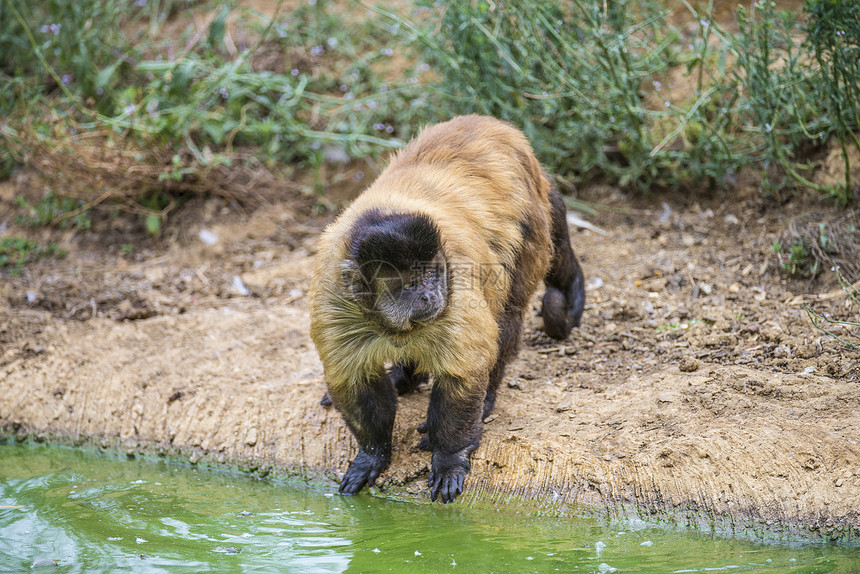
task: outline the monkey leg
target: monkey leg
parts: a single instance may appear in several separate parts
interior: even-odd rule
[[[507,364],[516,356],[519,348],[522,325],[522,308],[517,306],[509,306],[505,311],[499,322],[498,358],[489,375],[489,381],[482,414],[482,420],[491,414],[495,404],[497,390],[503,378]]]
[[[463,490],[464,479],[471,469],[470,455],[479,445],[482,430],[481,417],[486,385],[486,380],[469,382],[449,376],[436,377],[431,394],[426,425],[428,442],[433,452],[429,480],[432,502],[441,497],[443,503],[452,502]]]
[[[397,403],[397,396],[389,376],[384,372],[360,387],[349,389],[329,389],[329,394],[335,406],[341,414],[359,444],[359,452],[350,464],[339,489],[340,493],[351,495],[357,493],[366,485],[371,486],[388,465],[390,461],[392,444],[392,435]]]
[[[416,364],[413,362],[403,362],[401,363],[395,363],[389,371],[390,376],[398,395],[402,395],[410,393],[417,389],[423,383],[427,382],[429,378],[428,373],[416,373]]]
[[[429,379],[429,375],[425,373],[415,373],[416,364],[409,362],[403,363],[395,363],[389,371],[389,376],[396,390],[398,395],[408,394],[418,388],[421,384],[426,383]],[[332,403],[328,392],[325,392],[320,402],[321,406],[330,407]]]
[[[585,301],[584,281],[582,271],[571,246],[566,216],[566,207],[560,193],[554,187],[550,193],[552,228],[552,237],[554,252],[550,269],[545,279],[546,291],[542,301],[542,312],[545,333],[556,339],[565,339],[572,328],[579,325]]]

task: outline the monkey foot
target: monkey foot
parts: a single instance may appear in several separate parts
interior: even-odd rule
[[[414,365],[406,365],[395,363],[389,371],[389,375],[398,395],[402,395],[410,393],[417,389],[420,385],[428,382],[430,376],[426,373],[414,373]]]
[[[387,466],[389,461],[389,457],[369,453],[361,449],[350,465],[340,485],[339,490],[341,494],[353,495],[359,492],[365,485],[372,486],[379,475]]]
[[[453,502],[459,494],[463,492],[464,481],[471,468],[466,448],[465,450],[452,454],[443,454],[437,451],[433,455],[429,483],[431,494],[431,501],[436,501],[440,496],[443,503]]]
[[[569,333],[573,325],[573,320],[569,313],[568,303],[561,291],[553,287],[547,286],[545,294],[542,300],[542,314],[544,325],[544,332],[551,337],[560,340],[565,339]]]
[[[433,448],[430,442],[428,431],[427,421],[423,421],[417,428],[418,432],[423,435],[416,446],[419,450],[426,451],[432,451]]]

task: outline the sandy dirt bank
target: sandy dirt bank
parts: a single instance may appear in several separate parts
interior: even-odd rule
[[[768,537],[858,540],[860,529],[860,354],[814,328],[798,301],[811,301],[818,311],[842,315],[853,311],[831,276],[812,283],[784,279],[770,246],[791,219],[810,207],[764,207],[762,199],[714,199],[646,210],[614,190],[595,190],[591,197],[605,207],[590,219],[606,233],[573,228],[573,239],[588,279],[588,302],[582,325],[563,346],[541,334],[537,317],[529,316],[520,358],[511,365],[459,504],[502,505],[525,498],[544,511],[573,512],[582,507],[609,517],[636,515],[727,533]],[[124,248],[129,237],[116,229],[86,233],[47,231],[70,253],[65,259],[38,263],[0,280],[0,426],[8,434],[69,440],[102,447],[232,465],[264,474],[291,475],[334,485],[357,448],[337,413],[318,405],[324,390],[320,364],[309,338],[304,294],[308,285],[315,240],[322,222],[304,219],[276,204],[245,215],[212,200],[187,212],[160,240],[142,239],[134,251]],[[379,487],[386,493],[425,501],[429,454],[414,449],[430,392],[425,388],[400,400],[394,458]],[[214,246],[198,239],[202,228],[219,237]],[[11,214],[8,192],[2,205]]]

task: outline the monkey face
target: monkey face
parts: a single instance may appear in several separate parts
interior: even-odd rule
[[[345,290],[361,307],[364,315],[384,331],[401,334],[408,332],[420,325],[434,320],[445,310],[448,300],[448,269],[438,228],[427,215],[407,213],[385,213],[379,210],[368,210],[353,226],[347,249],[347,257],[341,265]]]
[[[445,308],[447,301],[447,271],[444,264],[444,258],[440,252],[432,261],[426,263],[418,262],[408,270],[389,273],[381,272],[377,274],[375,282],[375,307],[389,327],[397,331],[409,331],[417,324],[427,323],[437,318]]]
[[[344,261],[344,278],[354,298],[362,306],[364,313],[378,325],[389,331],[404,333],[438,318],[446,308],[448,296],[448,273],[444,255],[440,251],[428,262],[415,261],[408,269],[399,269],[388,262],[374,261],[366,262],[360,267],[353,261]]]

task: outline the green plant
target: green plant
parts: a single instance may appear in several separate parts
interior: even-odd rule
[[[818,64],[815,74],[816,93],[827,103],[830,128],[839,141],[844,163],[844,187],[830,191],[840,203],[847,204],[852,196],[852,189],[848,148],[852,144],[860,152],[860,140],[856,134],[860,126],[860,56],[860,3],[835,0],[807,0],[805,7],[808,17],[805,46],[814,53],[815,60]]]
[[[670,174],[671,153],[652,153],[658,141],[651,120],[656,113],[643,106],[639,87],[675,59],[670,40],[662,34],[663,14],[657,3],[649,0],[602,3],[574,1],[563,5],[547,0],[499,4],[483,0],[450,4],[441,12],[438,34],[420,33],[428,58],[444,78],[436,88],[457,113],[483,113],[506,119],[522,127],[532,141],[540,158],[556,173],[584,178],[596,168],[610,174],[623,185],[637,184],[645,188]]]
[[[143,215],[148,230],[157,232],[170,209],[187,193],[221,193],[237,200],[258,198],[260,182],[274,188],[283,165],[320,169],[326,162],[363,158],[403,145],[399,135],[408,137],[422,119],[423,98],[412,71],[405,70],[414,79],[390,80],[393,50],[377,48],[390,34],[374,22],[346,24],[348,18],[323,0],[294,10],[286,19],[270,19],[252,10],[232,10],[222,5],[202,38],[159,39],[159,14],[174,3],[154,2],[123,12],[120,0],[85,0],[72,7],[53,1],[37,8],[14,0],[0,0],[0,21],[16,23],[3,31],[0,46],[14,47],[6,66],[16,66],[13,93],[0,81],[0,101],[8,115],[0,129],[2,160],[32,162],[85,209],[117,204]],[[255,39],[238,53],[228,50],[226,28],[227,15],[233,16],[240,33]],[[99,54],[76,73],[64,74],[72,53]],[[109,14],[95,25],[77,22],[85,14]],[[42,25],[65,18],[60,24],[45,29],[52,43],[46,45],[39,35]],[[137,30],[129,39],[117,30]],[[44,56],[47,50],[57,51],[58,59]],[[78,42],[69,49],[54,42]],[[111,26],[111,31],[102,31],[101,21]],[[74,27],[76,35],[59,37]],[[20,96],[3,100],[5,92]],[[149,26],[140,26],[149,16]]]
[[[22,266],[33,261],[43,258],[52,257],[64,257],[67,253],[59,248],[54,242],[45,247],[41,247],[34,242],[27,239],[15,236],[0,238],[0,268],[11,268],[10,272],[14,275],[17,274]]]
[[[817,261],[812,261],[809,252],[804,243],[800,241],[796,241],[790,245],[787,252],[783,250],[782,246],[779,242],[775,242],[772,246],[773,251],[776,253],[779,259],[781,269],[791,275],[816,276],[819,270],[819,265]]]
[[[822,139],[824,110],[815,94],[812,76],[799,41],[794,37],[799,34],[798,15],[788,10],[777,12],[774,1],[756,3],[754,13],[750,14],[742,5],[738,7],[739,33],[736,40],[737,65],[731,74],[738,87],[735,97],[737,118],[748,135],[745,153],[764,167],[763,189],[767,192],[777,191],[794,182],[817,189],[817,185],[803,175],[809,168],[794,161],[794,153],[802,142]],[[784,178],[780,170],[789,177]]]
[[[828,268],[839,268],[849,275],[860,273],[860,262],[856,255],[860,246],[860,234],[857,227],[857,212],[849,211],[835,218],[830,216],[823,220],[821,215],[809,214],[792,220],[780,237],[772,246],[773,250],[777,255],[782,269],[790,274],[814,277]]]
[[[17,217],[15,222],[30,226],[40,226],[58,224],[62,229],[70,223],[79,229],[89,229],[92,223],[89,211],[81,200],[68,197],[62,197],[48,191],[36,205],[31,205],[22,195],[16,198],[17,205],[25,210],[28,214]]]
[[[0,112],[7,113],[21,98],[25,101],[35,93],[50,91],[61,88],[78,97],[90,100],[95,107],[104,112],[111,112],[111,94],[121,82],[123,67],[127,66],[125,56],[130,49],[120,24],[138,17],[143,10],[138,5],[120,0],[88,0],[80,2],[68,2],[61,0],[48,0],[41,2],[29,2],[25,0],[3,0],[0,4],[0,75],[20,79],[15,85],[0,89]]]
[[[777,10],[773,2],[756,2],[752,11],[738,10],[739,34],[726,33],[710,17],[711,4],[680,2],[697,24],[692,29],[678,30],[666,16],[666,4],[647,0],[627,0],[609,3],[593,0],[498,2],[480,1],[442,4],[427,2],[423,4],[438,15],[431,28],[410,27],[443,80],[432,87],[436,96],[457,113],[482,112],[507,119],[525,129],[541,159],[555,173],[584,181],[599,175],[624,186],[635,185],[644,190],[657,186],[701,186],[703,181],[713,184],[748,165],[760,170],[765,193],[800,186],[831,194],[844,203],[851,195],[813,182],[812,166],[797,158],[835,136],[842,139],[855,137],[858,98],[852,94],[860,82],[853,31],[858,26],[857,3],[820,0],[839,19],[827,20],[822,6],[806,5],[813,25],[819,19],[824,34],[840,43],[825,47],[812,28],[807,29],[797,13]],[[669,79],[679,68],[695,81],[695,93],[683,99],[673,94]],[[409,25],[393,14],[385,14],[395,22]],[[834,114],[843,120],[844,128],[838,128]],[[812,51],[823,54],[816,62]]]
[[[834,338],[845,346],[855,349],[860,349],[860,322],[846,320],[834,317],[828,312],[823,313],[815,310],[809,304],[805,304],[804,308],[814,327],[826,334]],[[860,312],[860,282],[852,284],[845,278],[838,266],[834,266],[831,270],[835,273],[841,288],[850,301],[859,308],[856,310]],[[836,334],[837,330],[842,331],[842,337]]]

